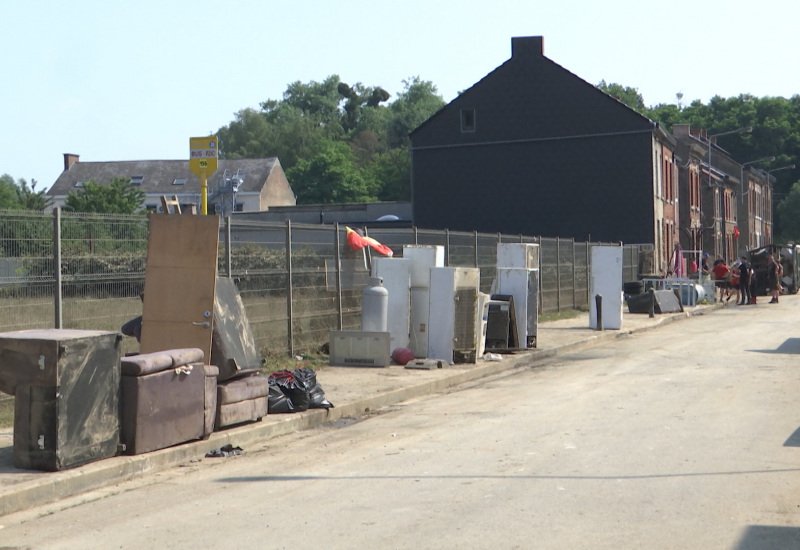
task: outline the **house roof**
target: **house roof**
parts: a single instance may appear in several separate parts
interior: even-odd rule
[[[621,131],[655,131],[659,137],[672,144],[676,141],[655,122],[556,63],[544,56],[542,36],[512,38],[512,57],[470,87],[411,132],[412,141],[417,137],[423,147],[429,139],[428,127],[452,109],[476,108],[491,111],[491,119],[504,120],[500,136],[520,139],[541,138],[561,138],[583,132],[600,134]],[[495,137],[484,125],[483,139]],[[482,124],[480,111],[476,125]]]
[[[76,184],[92,180],[99,184],[109,184],[114,177],[132,178],[142,177],[139,187],[148,194],[162,194],[166,195],[196,193],[202,192],[200,178],[190,171],[188,160],[142,160],[136,161],[91,162],[75,162],[59,176],[51,188],[47,191],[47,195],[56,196],[66,195],[76,189]],[[243,181],[239,188],[239,192],[260,192],[275,168],[281,165],[276,157],[260,159],[219,159],[217,171],[208,178],[209,192],[223,185],[224,174],[227,169],[234,176],[240,169],[243,174]],[[185,183],[175,185],[175,181],[185,179]]]

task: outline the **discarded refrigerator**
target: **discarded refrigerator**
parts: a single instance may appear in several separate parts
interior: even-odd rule
[[[598,319],[597,296],[601,296],[602,328],[607,329],[622,329],[623,309],[622,245],[592,245],[591,250],[590,285],[589,304],[590,308],[590,327],[595,329],[599,327]]]
[[[428,340],[428,358],[444,360],[450,363],[476,363],[479,337],[481,330],[479,322],[478,303],[480,272],[478,268],[449,267],[436,267],[430,269],[430,310]]]
[[[430,318],[430,301],[431,267],[444,267],[444,247],[440,246],[414,245],[405,245],[403,249],[403,258],[411,260],[410,275],[410,301],[411,305],[409,349],[419,358],[429,357],[428,345]]]

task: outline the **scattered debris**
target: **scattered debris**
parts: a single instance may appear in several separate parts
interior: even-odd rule
[[[206,453],[205,456],[207,458],[222,457],[228,457],[236,455],[241,455],[245,452],[238,446],[234,447],[230,444],[227,444],[218,449],[215,449]]]

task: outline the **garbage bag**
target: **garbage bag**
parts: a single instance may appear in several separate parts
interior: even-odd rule
[[[332,408],[334,407],[326,398],[323,390],[317,381],[315,370],[305,367],[294,370],[294,374],[297,379],[303,380],[305,385],[308,389],[309,401],[309,408]]]
[[[290,399],[295,411],[300,412],[307,410],[310,404],[310,397],[304,380],[298,379],[292,371],[285,370],[277,371],[270,374],[270,379],[273,380],[286,396]]]
[[[291,400],[282,390],[274,379],[270,377],[268,381],[269,382],[268,405],[268,414],[274,414],[291,413],[295,412],[295,408]]]

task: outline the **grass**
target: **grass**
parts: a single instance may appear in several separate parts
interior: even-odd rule
[[[566,319],[571,319],[582,315],[587,312],[584,310],[576,310],[566,310],[558,312],[549,312],[541,314],[539,318],[539,322],[541,323]]]
[[[0,428],[7,428],[13,426],[14,412],[14,401],[12,397],[8,399],[0,399]],[[6,396],[0,396],[1,398]]]

